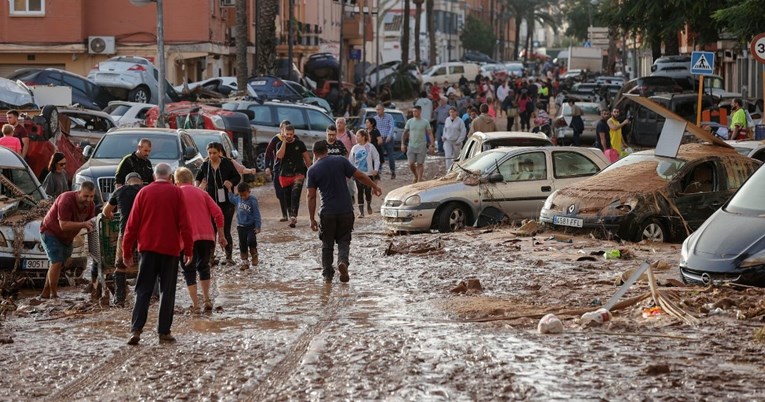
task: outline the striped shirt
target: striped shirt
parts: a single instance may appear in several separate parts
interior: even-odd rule
[[[390,114],[384,113],[381,118],[377,113],[374,117],[376,121],[377,126],[376,127],[382,135],[384,139],[392,138],[394,134],[394,122],[393,118]]]

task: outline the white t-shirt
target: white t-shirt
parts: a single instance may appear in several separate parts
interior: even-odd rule
[[[430,99],[426,98],[419,98],[415,103],[416,106],[420,106],[422,110],[421,118],[428,122],[430,122],[432,118],[433,108],[433,103]]]
[[[508,94],[508,88],[503,85],[498,87],[496,92],[497,96],[497,98],[500,103],[504,101]]]

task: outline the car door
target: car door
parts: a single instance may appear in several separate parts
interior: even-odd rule
[[[453,83],[458,82],[460,78],[464,73],[464,66],[460,65],[456,65],[452,66],[449,66],[449,74],[447,78],[446,79],[449,83]]]
[[[325,114],[313,109],[306,110],[310,126],[309,134],[312,139],[314,143],[319,140],[326,139],[326,131],[329,126],[334,125],[334,121]]]
[[[723,180],[724,171],[716,161],[703,161],[686,167],[682,175],[676,179],[674,203],[683,218],[688,225],[691,231],[695,230],[725,202],[733,192]],[[700,176],[707,179],[699,179]],[[699,172],[708,172],[703,174]]]
[[[540,209],[547,197],[551,194],[553,187],[550,175],[550,161],[547,153],[542,151],[532,151],[512,156],[499,164],[496,171],[501,174],[503,179],[501,182],[484,185],[481,194],[482,207],[493,206],[501,210],[511,219],[518,219],[538,217]]]
[[[600,169],[596,162],[584,155],[573,150],[556,151],[551,153],[553,180],[553,191],[575,183],[586,177],[594,175],[600,171]]]

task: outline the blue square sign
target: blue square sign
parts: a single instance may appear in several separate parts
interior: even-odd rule
[[[714,60],[715,54],[712,52],[708,52],[696,51],[692,53],[691,59],[691,63],[690,68],[691,74],[700,75],[709,75],[713,74],[714,70]]]

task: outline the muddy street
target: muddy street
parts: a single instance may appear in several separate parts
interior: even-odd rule
[[[518,226],[467,230],[456,233],[389,236],[378,213],[356,220],[351,251],[350,284],[324,284],[320,268],[320,241],[308,225],[307,208],[301,207],[297,229],[278,221],[278,208],[270,186],[255,189],[265,221],[259,239],[260,267],[241,272],[236,266],[214,266],[212,291],[215,308],[211,314],[189,314],[190,298],[179,274],[174,331],[177,343],[160,346],[155,333],[157,306],[153,304],[140,346],[127,346],[131,308],[99,307],[79,286],[62,289],[58,300],[40,302],[32,290],[23,292],[16,309],[0,321],[0,334],[14,342],[0,345],[0,357],[5,373],[0,379],[0,400],[286,400],[721,400],[762,399],[762,344],[755,335],[765,311],[761,289],[672,288],[680,306],[700,320],[695,327],[663,313],[644,316],[644,309],[653,306],[648,298],[613,312],[613,319],[600,326],[582,326],[573,310],[595,310],[616,292],[615,279],[645,260],[666,262],[655,273],[667,287],[680,278],[676,266],[680,245],[618,243],[545,231],[529,237],[517,232]],[[548,311],[557,311],[564,324],[563,334],[538,334],[537,321]],[[411,181],[401,162],[397,181],[382,180],[386,191]],[[650,291],[646,281],[639,281],[622,299],[634,298]],[[621,258],[605,260],[598,252],[621,248]],[[478,279],[482,290],[458,286],[469,279]],[[430,160],[426,176],[433,177],[441,162]],[[382,198],[374,199],[374,208],[379,208]]]

